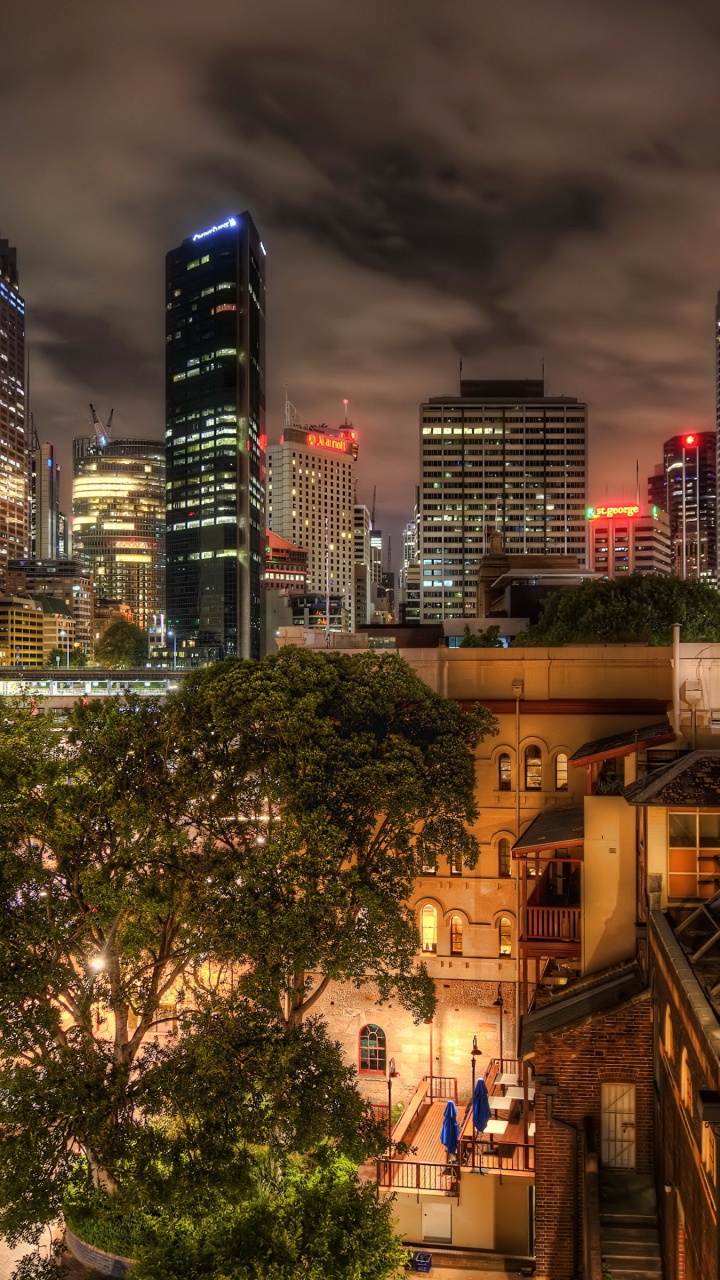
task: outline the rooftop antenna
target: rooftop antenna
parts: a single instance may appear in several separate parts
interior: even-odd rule
[[[390,573],[391,571],[391,534],[388,537],[388,549],[387,572]]]
[[[375,525],[376,496],[377,490],[376,484],[373,489],[373,498],[371,514],[371,529],[374,529]]]
[[[544,354],[541,358],[541,373],[543,384],[543,388],[544,390],[545,376],[545,358]]]
[[[640,502],[640,494],[639,471],[639,460],[636,460],[636,501],[639,508]]]
[[[344,411],[345,415],[344,418],[344,424],[346,428],[348,425],[348,414],[349,400],[346,398],[343,399]]]
[[[461,355],[459,358],[459,393],[462,398],[462,385],[463,365],[463,361]]]

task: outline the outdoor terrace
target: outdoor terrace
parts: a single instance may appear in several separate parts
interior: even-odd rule
[[[399,1190],[434,1192],[444,1195],[458,1195],[461,1177],[479,1171],[524,1174],[534,1172],[534,1087],[527,1087],[527,1133],[524,1114],[525,1099],[522,1078],[523,1063],[514,1059],[492,1059],[485,1073],[490,1108],[494,1115],[484,1132],[473,1134],[471,1099],[458,1101],[456,1079],[425,1076],[393,1130],[392,1141],[396,1154],[385,1156],[377,1162],[376,1179],[381,1186]],[[458,1152],[450,1158],[440,1138],[445,1108],[449,1098],[457,1103],[460,1134]],[[408,1148],[404,1154],[396,1150],[401,1143]]]

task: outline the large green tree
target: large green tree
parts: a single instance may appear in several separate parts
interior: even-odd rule
[[[128,1217],[142,1205],[165,1206],[171,1218],[214,1191],[238,1209],[261,1194],[256,1152],[276,1163],[285,1213],[294,1213],[300,1182],[334,1159],[362,1160],[383,1142],[336,1046],[310,1012],[329,979],[376,980],[384,993],[394,989],[419,1018],[433,1008],[430,981],[416,963],[417,931],[404,903],[419,866],[449,853],[476,857],[467,826],[475,817],[473,745],[493,725],[486,712],[469,715],[433,694],[397,657],[321,655],[290,649],[261,663],[228,662],[193,677],[172,703],[112,699],[77,706],[63,726],[23,705],[4,703],[0,714],[0,1232],[26,1240],[55,1218],[79,1175],[89,1196],[110,1196]],[[172,1017],[183,1033],[155,1042]],[[358,1195],[351,1177],[341,1196]]]
[[[419,1020],[432,1014],[434,988],[423,966],[416,965],[418,930],[407,904],[416,875],[439,859],[461,856],[473,867],[478,851],[468,828],[476,820],[474,746],[485,733],[496,731],[494,717],[483,707],[470,713],[436,694],[397,655],[318,653],[291,646],[258,664],[230,660],[189,676],[177,698],[179,777],[189,770],[202,783],[194,820],[208,857],[216,856],[215,881],[219,898],[214,918],[214,953],[220,955],[243,953],[245,992],[291,1026],[303,1018],[334,979],[362,983],[370,974],[385,999],[394,991]]]
[[[569,643],[643,643],[668,646],[672,641],[672,623],[681,623],[684,641],[720,641],[720,593],[709,583],[666,575],[636,574],[611,580],[586,581],[580,586],[557,591],[546,599],[538,623],[515,639],[515,646],[559,646]]]
[[[109,626],[95,648],[95,660],[97,665],[103,665],[113,668],[130,668],[144,666],[147,662],[149,651],[149,638],[147,632],[122,618]]]

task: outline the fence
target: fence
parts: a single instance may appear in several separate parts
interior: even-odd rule
[[[422,1191],[441,1191],[450,1194],[458,1194],[458,1167],[447,1164],[438,1164],[388,1159],[382,1159],[377,1162],[377,1178],[380,1186],[400,1189]]]
[[[458,1095],[456,1078],[433,1076],[424,1076],[422,1080],[428,1082],[428,1088],[427,1097],[430,1101],[446,1099],[452,1099],[457,1103]]]

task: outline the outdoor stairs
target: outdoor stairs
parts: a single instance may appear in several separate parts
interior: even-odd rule
[[[654,1188],[651,1178],[640,1175],[603,1171],[601,1175],[601,1250],[603,1261],[612,1280],[663,1280],[663,1272]]]

